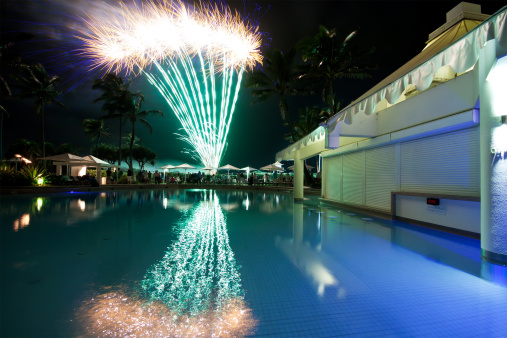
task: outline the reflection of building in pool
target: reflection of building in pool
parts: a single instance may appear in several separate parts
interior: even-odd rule
[[[13,224],[13,230],[16,232],[21,229],[23,229],[29,226],[30,222],[30,214],[22,214],[17,220],[16,218]]]
[[[304,221],[304,214],[305,212],[303,204],[298,203],[294,203],[293,222],[293,238],[288,238],[276,237],[275,244],[294,266],[300,270],[312,283],[316,290],[317,295],[321,297],[334,293],[335,297],[342,299],[350,295],[367,290],[367,286],[348,269],[343,265],[337,259],[322,251],[323,230],[322,226],[326,227],[328,222],[323,222],[319,213],[317,216],[316,230],[319,238],[317,243],[313,232],[305,232],[305,228],[312,227],[316,225]]]
[[[179,236],[160,261],[149,269],[141,283],[141,295],[131,296],[124,290],[109,290],[86,303],[83,311],[85,324],[92,334],[148,336],[225,336],[243,336],[252,332],[256,323],[245,303],[238,270],[234,256],[229,244],[225,218],[217,197],[213,191],[201,194],[202,198],[192,209],[183,211],[183,217],[179,224]]]
[[[318,155],[322,156],[322,195],[326,201],[414,222],[427,223],[453,229],[477,237],[480,233],[483,258],[498,263],[507,264],[507,166],[506,150],[507,144],[507,98],[505,89],[507,85],[507,6],[490,17],[481,13],[480,5],[461,3],[447,13],[447,22],[431,34],[425,48],[416,56],[306,137],[276,154],[276,160],[295,160],[294,199],[303,198],[303,160]]]

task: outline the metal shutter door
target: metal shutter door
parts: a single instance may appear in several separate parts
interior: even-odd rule
[[[325,190],[326,192],[326,198],[341,201],[342,197],[342,156],[334,156],[327,158],[323,158],[323,164],[325,172],[326,178],[325,182],[326,186]]]
[[[479,151],[479,140],[478,128],[464,130],[401,143],[401,178],[400,187],[402,191],[423,192],[476,196],[480,196]]]
[[[354,153],[343,155],[343,201],[347,203],[358,204],[362,205],[363,201],[364,185],[363,187],[364,173],[364,151],[360,151]]]
[[[365,151],[365,162],[366,178],[365,195],[367,207],[381,209],[389,212],[391,208],[391,192],[396,190],[396,145],[391,145],[389,146],[376,148]]]

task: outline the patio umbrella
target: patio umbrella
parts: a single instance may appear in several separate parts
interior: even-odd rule
[[[196,169],[196,167],[194,167],[188,164],[185,163],[174,167],[176,170],[176,168],[179,169],[184,169],[185,171],[185,183],[186,181],[186,171],[189,169]]]
[[[16,154],[14,155],[16,156],[6,161],[11,162],[15,162],[16,164],[16,172],[18,168],[18,163],[23,162],[28,163],[26,164],[32,163],[31,161],[26,158],[23,157],[23,156]]]
[[[209,171],[216,170],[217,168],[209,166],[208,166],[201,168],[201,170],[205,170]]]
[[[232,170],[240,170],[240,169],[236,167],[229,164],[226,165],[218,168],[220,170],[227,170],[228,174],[228,179],[229,177],[229,171]]]
[[[283,171],[283,169],[273,164],[271,164],[260,168],[260,170],[269,171],[273,171],[271,172],[278,171]]]
[[[250,173],[251,171],[255,171],[259,169],[257,169],[249,166],[242,168],[239,170],[243,170],[247,172],[247,178],[250,177]]]
[[[170,165],[168,165],[161,167],[160,168],[160,169],[164,169],[164,179],[166,179],[165,173],[168,169],[170,174],[170,170],[175,168],[175,166],[168,164]],[[169,182],[168,179],[167,182]]]

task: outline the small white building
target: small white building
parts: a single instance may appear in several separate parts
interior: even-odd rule
[[[467,234],[480,234],[483,258],[493,262],[507,265],[507,97],[507,6],[491,16],[481,13],[481,6],[463,2],[447,13],[447,22],[431,34],[422,52],[330,119],[309,135],[276,154],[276,160],[295,160],[295,179],[294,194],[295,202],[303,198],[303,160],[320,154],[322,158],[322,202],[335,204],[417,224],[436,226]]]

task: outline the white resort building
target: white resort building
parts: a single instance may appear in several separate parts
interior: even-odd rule
[[[507,6],[490,16],[481,13],[481,6],[463,2],[447,13],[447,22],[430,35],[425,48],[415,57],[338,113],[309,135],[276,154],[276,160],[294,160],[295,168],[294,201],[303,199],[303,160],[318,155],[322,156],[322,202],[334,204],[408,222],[436,227],[464,234],[480,236],[483,259],[507,266],[507,28],[506,24]]]

